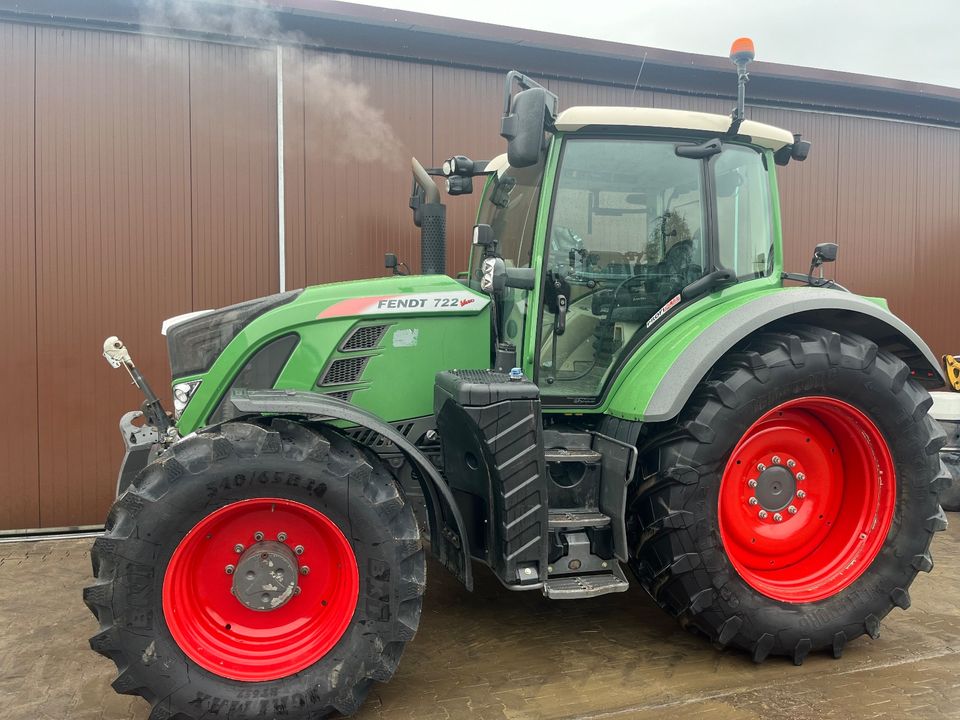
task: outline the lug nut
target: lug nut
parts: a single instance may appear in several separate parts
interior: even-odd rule
[[[298,555],[302,555],[304,551],[304,547],[301,545],[297,545],[294,549],[295,554]]]
[[[277,540],[282,543],[286,541],[288,536],[287,537],[287,533],[283,532],[279,532],[277,536]]]
[[[771,460],[773,465],[778,465],[781,463],[781,459],[778,455],[774,455]]]
[[[298,595],[301,593],[301,589],[300,586],[296,586],[294,589],[294,595]]]
[[[234,546],[234,552],[238,554],[242,553],[244,551],[244,547],[242,544],[238,543]]]
[[[264,538],[264,533],[259,531],[258,531],[254,533],[254,538],[256,542],[261,542]]]
[[[766,468],[766,467],[763,463],[759,463],[757,466],[757,470],[760,472],[763,472]]]
[[[806,498],[806,492],[803,490],[798,490],[796,493],[797,498],[802,499]]]
[[[300,568],[300,574],[305,576],[306,575],[310,574],[310,567],[305,565]]]
[[[751,488],[756,488],[758,483],[757,484],[757,480],[753,479],[749,479],[751,480],[748,480],[748,486]]]
[[[781,514],[779,513],[775,513],[773,517],[774,521],[777,522],[781,522],[783,518]]]
[[[753,506],[757,505],[758,504],[758,500],[757,498],[752,496],[748,499],[748,503]]]
[[[231,564],[227,564],[229,565],[226,565],[224,571],[227,575],[231,575],[233,574],[235,570],[235,566]]]
[[[793,515],[797,513],[797,509],[794,505],[790,505],[787,509],[789,514]]]
[[[766,519],[768,515],[767,511],[761,509],[758,514],[759,519]]]
[[[796,478],[799,482],[805,480],[805,474],[802,472],[800,472],[796,474]]]
[[[792,459],[788,459],[786,464],[788,468],[792,468],[796,466],[796,462]]]

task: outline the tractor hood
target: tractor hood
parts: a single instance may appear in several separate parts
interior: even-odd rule
[[[432,386],[435,373],[445,369],[490,367],[489,298],[444,275],[423,276],[399,276],[316,286],[174,319],[165,323],[179,428],[182,433],[229,418],[233,410],[228,396],[236,389],[295,389],[331,394],[354,403],[389,421],[430,414],[432,410]]]

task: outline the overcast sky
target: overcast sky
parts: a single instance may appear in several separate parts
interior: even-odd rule
[[[575,2],[534,0],[482,0],[470,3],[433,0],[351,0],[366,4],[667,49],[726,56],[732,39],[744,35],[754,38],[758,60],[839,70],[960,87],[960,0],[592,0]]]

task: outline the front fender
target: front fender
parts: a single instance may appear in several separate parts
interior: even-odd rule
[[[653,347],[618,384],[607,411],[611,415],[627,419],[660,422],[677,417],[696,387],[721,357],[745,338],[771,324],[788,322],[814,324],[828,329],[847,330],[867,337],[905,361],[919,381],[931,387],[942,385],[944,379],[935,356],[915,331],[899,318],[877,303],[849,293],[821,288],[793,288],[759,294],[740,304],[733,304],[709,324],[683,323]],[[648,372],[651,367],[665,368],[660,378],[652,382]],[[633,384],[649,389],[645,392],[630,392]]]
[[[299,415],[322,421],[341,420],[371,429],[394,444],[418,470],[418,478],[424,494],[430,528],[431,548],[436,557],[471,591],[473,587],[469,545],[464,522],[451,490],[433,464],[404,436],[393,427],[373,414],[347,402],[318,393],[287,390],[237,390],[231,397],[232,404],[243,414],[270,414]]]

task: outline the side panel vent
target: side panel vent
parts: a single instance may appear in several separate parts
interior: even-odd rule
[[[379,345],[387,329],[387,325],[372,326],[360,327],[353,330],[341,344],[340,349],[343,352],[348,352],[374,349]]]
[[[353,357],[338,359],[332,362],[327,369],[320,380],[319,385],[325,386],[349,384],[358,382],[369,359],[368,357]]]
[[[347,402],[349,402],[352,396],[353,391],[337,391],[329,393],[325,393],[325,396],[330,397]]]

